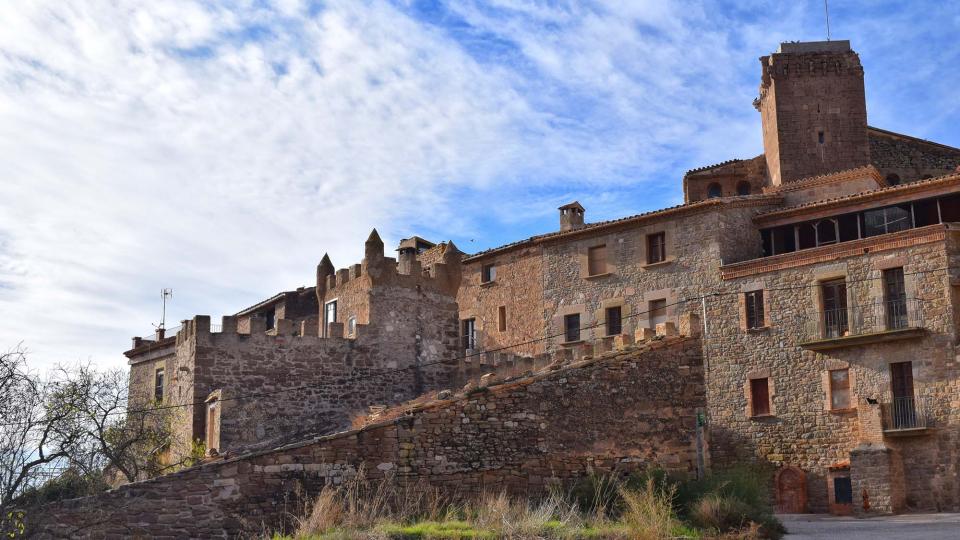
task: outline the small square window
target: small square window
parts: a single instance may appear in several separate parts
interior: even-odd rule
[[[601,275],[607,273],[607,252],[606,245],[601,245],[599,246],[595,246],[588,249],[588,275],[591,276]]]
[[[487,283],[495,281],[496,277],[496,266],[493,264],[482,265],[481,272],[481,283]]]
[[[765,326],[765,321],[763,291],[759,290],[745,293],[744,299],[745,303],[746,319],[746,327],[749,329],[761,328]]]
[[[769,380],[766,378],[750,379],[751,405],[752,416],[761,416],[770,414],[769,388]]]
[[[658,233],[647,235],[647,263],[652,264],[664,261],[666,260],[665,245],[665,233],[661,232]]]
[[[504,306],[499,306],[498,311],[498,329],[500,332],[504,332],[507,330],[507,326],[506,307]]]
[[[830,397],[831,409],[835,410],[844,409],[851,408],[850,395],[849,369],[830,370]]]
[[[621,306],[614,306],[606,309],[606,326],[607,336],[612,336],[622,334],[622,310]]]
[[[564,317],[565,329],[565,342],[575,342],[580,340],[580,314],[569,314]]]

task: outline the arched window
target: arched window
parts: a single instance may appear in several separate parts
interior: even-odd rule
[[[830,219],[825,219],[818,222],[816,226],[817,234],[817,245],[819,246],[833,244],[837,242],[838,231],[837,228],[837,221]]]
[[[719,183],[714,182],[709,185],[707,189],[707,198],[716,198],[722,196],[722,189]]]
[[[900,179],[899,175],[895,174],[896,173],[891,173],[886,176],[886,182],[890,185],[897,185],[901,183],[901,179]]]
[[[742,196],[745,195],[749,195],[751,192],[751,184],[747,181],[740,181],[736,187],[737,194]]]

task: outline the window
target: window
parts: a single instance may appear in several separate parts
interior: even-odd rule
[[[476,350],[476,338],[475,319],[471,318],[469,319],[465,319],[461,321],[461,332],[462,346],[464,350]]]
[[[903,267],[887,269],[883,271],[885,313],[886,315],[886,329],[891,330],[905,328],[908,326],[908,318],[905,285]]]
[[[606,309],[606,332],[607,336],[612,336],[622,334],[622,310],[621,306],[614,306]]]
[[[901,183],[901,179],[898,174],[893,173],[886,175],[886,182],[890,185],[897,185]]]
[[[748,329],[760,328],[765,327],[763,291],[759,290],[745,293],[744,302],[745,300],[746,325]]]
[[[481,283],[489,283],[495,281],[496,277],[496,266],[493,264],[489,264],[481,266]]]
[[[651,329],[655,329],[657,324],[666,322],[667,318],[666,307],[666,299],[659,299],[657,300],[653,300],[649,302],[648,316]]]
[[[829,371],[830,397],[831,410],[847,409],[851,407],[850,392],[849,369],[839,369]]]
[[[327,335],[329,331],[329,324],[337,322],[337,301],[336,300],[325,303],[324,315],[323,336],[326,337],[332,337]]]
[[[347,331],[349,336],[355,336],[356,330],[356,316],[352,316],[348,318]]]
[[[207,407],[206,444],[208,453],[212,455],[217,455],[220,439],[220,411],[218,399],[214,399],[208,402]]]
[[[823,338],[838,338],[847,335],[849,329],[848,324],[847,297],[845,281],[841,279],[828,281],[821,283],[821,294],[823,306]]]
[[[825,140],[824,132],[823,131],[819,131],[818,134],[818,143],[820,144],[824,144]]]
[[[564,317],[565,337],[565,342],[573,342],[580,341],[580,314],[569,314]]]
[[[912,214],[910,204],[867,211],[863,212],[864,228],[864,236],[867,237],[906,230],[912,228]]]
[[[588,249],[588,275],[593,276],[605,274],[607,271],[607,260],[606,245],[601,245],[599,246],[595,246]]]
[[[266,321],[266,329],[269,330],[273,329],[275,326],[275,310],[270,310],[264,314]]]
[[[164,368],[157,368],[155,374],[155,382],[154,397],[155,401],[159,403],[163,401],[164,393]]]
[[[770,414],[769,392],[769,380],[766,378],[750,379],[751,412],[753,416],[761,416]]]
[[[714,182],[709,185],[707,189],[707,198],[717,198],[722,196],[722,189],[719,183]]]
[[[751,184],[747,181],[739,181],[736,187],[737,194],[741,196],[749,195],[751,192]]]
[[[504,306],[499,306],[498,311],[498,328],[500,332],[504,332],[507,330],[507,326],[506,307]]]
[[[652,264],[664,261],[666,260],[665,247],[665,232],[660,232],[658,233],[647,235],[647,263]]]

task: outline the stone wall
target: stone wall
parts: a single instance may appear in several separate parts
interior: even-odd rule
[[[706,351],[712,463],[725,466],[746,460],[796,466],[806,471],[810,511],[822,512],[828,509],[828,467],[851,459],[851,451],[865,440],[877,441],[908,459],[904,481],[905,504],[911,508],[931,510],[960,509],[957,482],[945,480],[960,472],[960,453],[956,449],[960,415],[954,405],[960,388],[960,372],[955,351],[956,329],[948,268],[956,260],[956,233],[940,224],[862,241],[854,256],[847,246],[833,246],[767,258],[757,273],[724,281],[725,295],[708,299]],[[818,311],[822,309],[818,282],[842,277],[846,282],[851,325],[863,323],[869,331],[883,331],[874,304],[883,298],[882,269],[903,266],[908,299],[921,298],[916,311],[911,307],[911,324],[925,329],[913,339],[884,342],[876,341],[816,352],[801,344],[817,339]],[[913,361],[915,393],[930,402],[937,429],[924,435],[893,438],[887,433],[864,433],[869,427],[858,418],[857,403],[869,398],[882,403],[890,403],[890,362]],[[850,369],[852,408],[830,411],[827,371],[833,369]],[[766,327],[747,331],[743,322],[742,293],[763,289],[767,322]],[[769,378],[773,414],[760,417],[750,416],[748,383],[751,378]],[[852,467],[855,495],[865,486],[857,483],[857,467]]]
[[[372,480],[388,476],[400,484],[426,483],[462,497],[504,489],[516,494],[540,495],[549,487],[568,483],[594,472],[627,472],[656,466],[679,472],[694,472],[697,463],[695,433],[696,410],[704,405],[700,344],[696,338],[668,337],[548,370],[519,379],[422,404],[394,420],[284,448],[211,463],[149,481],[127,485],[100,496],[57,503],[27,514],[31,534],[61,534],[73,537],[233,537],[291,527],[289,516],[302,502],[298,496],[311,496],[324,484],[346,481],[363,468]]]
[[[932,177],[942,176],[956,170],[960,163],[960,149],[876,129],[870,128],[869,137],[871,161],[881,172],[884,178],[892,174],[897,175],[902,183]]]
[[[539,245],[525,247],[499,254],[469,259],[463,264],[463,281],[457,296],[460,320],[475,318],[477,339],[480,350],[493,350],[545,337],[545,330],[542,323],[543,281],[542,250]],[[509,348],[509,352],[516,354],[536,355],[545,351],[545,342],[540,341]],[[495,265],[496,278],[488,283],[481,282],[481,268],[490,264]],[[499,316],[501,306],[506,317],[506,328],[501,332],[499,325]]]

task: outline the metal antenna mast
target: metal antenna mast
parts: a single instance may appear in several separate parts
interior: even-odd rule
[[[830,28],[829,13],[828,0],[824,0],[825,12],[826,25],[827,35],[827,41],[831,41]]]
[[[162,302],[162,313],[161,322],[159,326],[160,330],[161,329],[165,328],[165,311],[167,300],[168,298],[172,298],[172,288],[165,288],[161,290]]]

